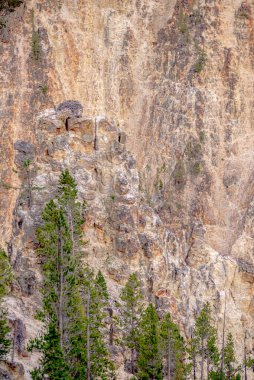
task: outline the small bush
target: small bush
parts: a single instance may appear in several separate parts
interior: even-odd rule
[[[203,131],[202,130],[199,134],[199,139],[201,143],[205,143],[204,142],[206,138],[205,132]]]
[[[182,187],[185,185],[186,179],[186,171],[185,166],[183,162],[184,161],[178,161],[175,167],[175,169],[173,173],[174,181],[176,186],[181,188]]]
[[[32,52],[32,58],[36,61],[38,61],[40,59],[41,55],[41,47],[40,38],[38,30],[35,30],[34,14],[34,10],[32,10],[32,44],[31,48]]]
[[[40,39],[38,31],[33,30],[32,37],[32,56],[34,60],[38,61],[40,58],[41,54],[41,50]]]
[[[203,49],[199,53],[198,59],[197,60],[195,64],[194,65],[194,72],[199,73],[204,69],[206,61],[206,54]]]
[[[196,175],[200,174],[201,170],[201,164],[199,162],[195,162],[192,168],[192,171],[194,175]]]
[[[48,85],[46,84],[42,86],[40,86],[40,87],[42,91],[43,94],[46,94],[48,91]]]
[[[185,152],[189,160],[198,159],[200,157],[202,149],[201,143],[193,141],[191,141],[186,145],[186,149]]]
[[[184,35],[188,35],[188,28],[187,21],[187,17],[181,10],[179,17],[179,25],[178,23],[179,31]]]

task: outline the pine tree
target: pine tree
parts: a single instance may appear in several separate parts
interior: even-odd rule
[[[140,323],[140,330],[138,340],[138,349],[137,372],[137,378],[141,380],[163,380],[162,369],[162,356],[160,350],[160,340],[159,323],[159,319],[155,307],[150,303],[143,313]]]
[[[78,202],[77,197],[77,185],[74,179],[70,174],[67,168],[61,174],[59,179],[58,194],[58,200],[64,211],[69,228],[72,245],[72,254],[79,249],[79,245],[82,229],[81,231],[81,227],[84,221],[82,217],[82,205]]]
[[[37,338],[31,342],[28,348],[29,352],[35,349],[39,350],[42,354],[39,367],[31,371],[31,375],[33,380],[41,380],[45,379],[46,374],[50,380],[71,380],[68,369],[67,365],[64,358],[62,349],[60,345],[60,338],[58,329],[54,322],[50,321],[47,326],[47,331],[41,337]]]
[[[181,380],[186,378],[186,373],[187,369],[184,363],[185,350],[184,341],[180,334],[179,328],[172,320],[170,313],[166,313],[161,323],[160,331],[161,347],[162,352],[166,365],[164,370],[167,380]]]
[[[10,350],[11,344],[11,340],[9,336],[10,330],[8,324],[7,315],[7,311],[3,304],[3,297],[7,295],[12,279],[11,269],[6,253],[0,249],[0,361],[5,359]]]
[[[91,270],[82,265],[80,250],[81,242],[82,208],[77,199],[77,184],[66,169],[60,176],[57,199],[49,201],[44,210],[42,216],[43,225],[38,229],[38,240],[40,244],[39,252],[43,259],[44,284],[43,289],[43,308],[45,332],[32,347],[38,349],[43,353],[40,367],[33,371],[34,379],[50,372],[50,379],[61,377],[60,368],[68,374],[68,379],[82,380],[87,379],[113,379],[113,367],[104,340],[103,331],[105,330],[104,311],[109,298],[105,280],[100,271],[95,278]]]
[[[67,309],[66,311],[67,303],[66,296],[71,285],[69,279],[70,274],[71,242],[68,227],[65,216],[62,210],[52,199],[46,206],[42,215],[43,222],[44,222],[43,226],[38,229],[37,234],[38,240],[40,244],[40,249],[38,250],[44,261],[43,270],[44,278],[43,295],[44,309],[50,317],[55,319],[57,321],[60,335],[60,344],[63,350],[65,335],[64,337]]]
[[[198,340],[194,335],[192,330],[190,339],[188,342],[187,347],[187,351],[189,358],[190,366],[192,370],[193,376],[193,380],[196,380],[197,378],[197,359],[199,351],[198,350]]]
[[[9,288],[11,284],[12,279],[11,266],[10,266],[8,258],[4,250],[0,249],[0,300],[2,300],[4,296],[8,293]]]
[[[236,365],[235,352],[234,347],[234,343],[233,338],[231,333],[230,332],[227,336],[225,345],[223,348],[223,352],[221,352],[221,355],[224,354],[224,369],[223,373],[219,367],[216,371],[212,371],[210,374],[210,379],[213,380],[240,380],[241,378],[240,372],[244,366],[244,363],[240,365]],[[251,366],[252,362],[251,360],[247,365]]]
[[[143,308],[143,295],[141,290],[141,286],[140,282],[134,272],[129,278],[121,293],[120,298],[122,302],[121,307],[121,317],[120,322],[122,329],[122,344],[124,348],[130,349],[130,371],[133,375],[136,370],[137,343],[139,332],[139,323]]]
[[[0,309],[1,307],[0,314],[0,361],[5,360],[7,354],[9,353],[11,345],[11,340],[9,336],[10,330],[7,319],[7,312],[6,310],[0,302]]]
[[[73,328],[72,323],[77,326],[80,309],[74,305],[78,302],[78,279],[77,268],[80,269],[78,260],[73,254],[73,242],[74,230],[77,235],[81,225],[81,219],[76,218],[71,230],[65,205],[72,199],[70,210],[76,206],[76,186],[74,180],[72,182],[65,172],[61,176],[61,180],[59,186],[59,195],[56,201],[52,200],[46,205],[42,215],[43,224],[37,231],[37,236],[40,246],[37,252],[41,255],[43,262],[43,272],[44,276],[43,291],[43,307],[45,334],[38,338],[37,347],[41,347],[43,355],[41,368],[36,371],[49,371],[44,368],[46,362],[48,367],[55,369],[54,357],[53,352],[54,346],[50,347],[51,355],[47,356],[48,345],[42,344],[47,341],[47,337],[55,331],[56,335],[52,342],[55,344],[55,355],[61,357],[65,362],[65,367],[73,363],[69,354],[70,346],[70,339],[69,332]],[[57,341],[56,336],[59,337],[59,346]],[[79,226],[76,228],[76,221]],[[55,374],[52,372],[51,377]]]
[[[233,380],[237,379],[237,376],[240,376],[239,371],[241,367],[236,365],[236,361],[235,354],[233,337],[231,333],[230,332],[227,336],[226,341],[224,352],[224,362],[225,374],[225,378],[229,380]]]
[[[211,365],[216,366],[218,365],[218,350],[216,346],[216,342],[217,336],[216,329],[212,325],[211,313],[211,309],[208,301],[201,310],[196,320],[194,332],[194,336],[192,342],[193,349],[201,358],[200,368],[200,372],[201,380],[204,380],[205,360],[207,364],[207,376],[209,379],[209,374],[211,369]]]
[[[81,291],[86,319],[86,339],[85,337],[86,345],[86,379],[89,380],[96,378],[101,379],[110,379],[114,378],[114,367],[110,360],[109,354],[104,340],[103,331],[105,328],[105,324],[104,320],[105,316],[104,308],[106,307],[108,296],[105,280],[100,271],[95,279],[93,273],[88,267],[83,269],[83,279],[81,285]]]

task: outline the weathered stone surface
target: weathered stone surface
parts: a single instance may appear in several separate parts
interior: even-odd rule
[[[28,296],[30,296],[34,294],[36,282],[36,277],[34,272],[30,270],[24,270],[26,271],[21,271],[18,281],[23,295]]]
[[[29,160],[30,161],[32,161],[34,157],[35,149],[34,145],[29,142],[20,140],[19,140],[14,143],[14,148],[17,153],[16,152],[15,159],[15,163],[20,166],[23,167],[25,162]]]
[[[4,369],[0,369],[0,380],[13,380],[13,378],[10,373],[9,373],[5,370]]]
[[[83,107],[79,101],[73,100],[68,100],[61,103],[56,107],[56,111],[58,112],[65,111],[70,111],[72,116],[77,117],[81,117],[83,112]]]

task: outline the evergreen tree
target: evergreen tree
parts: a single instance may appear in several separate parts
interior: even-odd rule
[[[46,205],[42,215],[42,225],[37,231],[37,236],[40,246],[38,252],[41,256],[43,260],[43,273],[44,277],[43,286],[43,308],[45,333],[30,347],[40,349],[43,355],[40,368],[32,373],[47,373],[50,365],[52,369],[51,377],[59,375],[55,365],[55,357],[62,357],[69,369],[70,376],[72,375],[74,358],[70,355],[71,347],[71,339],[70,332],[74,332],[74,327],[80,326],[82,318],[81,307],[78,290],[78,274],[76,268],[80,268],[78,258],[73,255],[73,243],[70,226],[68,222],[68,217],[65,206],[68,199],[72,198],[72,207],[75,208],[75,199],[76,193],[75,186],[75,182],[68,179],[70,186],[65,185],[64,178],[62,174],[60,186],[59,196],[56,201],[52,200]],[[49,338],[55,331],[55,336],[50,347],[47,343]],[[80,229],[81,222],[79,218],[77,229],[74,222],[73,231]],[[51,355],[46,352],[50,349]],[[55,348],[55,356],[53,353]]]
[[[82,218],[82,208],[77,199],[77,184],[66,169],[60,176],[57,199],[49,201],[42,214],[42,226],[38,229],[37,234],[40,245],[39,252],[43,259],[43,272],[44,276],[43,293],[43,309],[45,333],[31,344],[31,349],[36,348],[43,352],[40,367],[33,371],[34,380],[46,374],[52,379],[106,379],[113,378],[113,368],[104,340],[103,332],[104,326],[104,309],[108,301],[108,294],[105,279],[100,271],[95,278],[92,272],[87,268],[83,268],[80,251]]]
[[[0,309],[1,307],[0,314],[0,361],[5,359],[7,354],[9,353],[11,345],[11,340],[9,336],[10,330],[9,325],[8,327],[7,314],[6,309],[4,308],[2,304],[0,304]]]
[[[66,295],[70,293],[70,289],[71,284],[69,280],[71,261],[71,243],[68,226],[62,209],[52,200],[46,205],[46,206],[42,215],[43,222],[44,222],[42,227],[38,228],[37,235],[40,245],[39,252],[42,257],[44,262],[43,269],[44,278],[43,291],[43,295],[44,309],[50,318],[57,321],[60,337],[60,345],[63,350],[65,335],[64,337],[67,309],[66,311],[67,304]]]
[[[0,300],[2,300],[4,296],[8,293],[9,288],[11,284],[12,279],[11,266],[10,266],[8,258],[4,250],[0,249]]]
[[[66,270],[71,247],[68,228],[63,211],[55,201],[51,200],[46,206],[42,214],[43,225],[37,231],[37,236],[40,246],[37,252],[41,255],[43,262],[43,272],[44,278],[42,290],[43,296],[43,318],[45,333],[30,343],[29,350],[37,349],[43,354],[40,362],[40,366],[31,372],[33,380],[43,379],[44,375],[48,375],[50,379],[58,380],[63,379],[64,374],[68,378],[67,364],[64,357],[64,331],[66,319],[66,310],[65,295],[68,287],[67,286],[66,276],[69,272]]]
[[[204,380],[205,360],[207,364],[207,378],[209,378],[209,374],[212,366],[217,366],[219,361],[218,352],[216,345],[217,333],[215,329],[212,325],[211,313],[211,309],[209,303],[207,302],[202,309],[196,320],[194,332],[194,336],[192,342],[192,349],[201,357],[200,368],[200,372],[201,380]]]
[[[241,375],[238,373],[242,366],[238,366],[237,367],[236,362],[233,337],[231,333],[230,332],[227,336],[226,341],[224,352],[224,362],[225,374],[225,378],[229,380],[234,380],[238,378],[236,377]]]
[[[186,371],[187,369],[184,363],[185,350],[184,341],[180,334],[179,328],[172,320],[170,313],[166,313],[162,321],[160,329],[161,347],[164,360],[166,364],[164,370],[167,380],[181,380],[186,378]]]
[[[140,323],[140,331],[138,339],[138,349],[137,372],[137,378],[141,380],[163,380],[162,369],[162,356],[160,350],[160,342],[159,319],[155,307],[150,303],[143,313]]]
[[[75,251],[77,252],[79,248],[79,244],[81,236],[81,231],[82,233],[81,227],[84,221],[82,217],[82,207],[80,203],[77,199],[77,185],[73,177],[69,174],[68,168],[61,173],[59,180],[58,193],[58,198],[59,204],[63,207],[69,228],[72,245],[72,255]]]
[[[196,380],[197,378],[197,359],[199,351],[198,350],[198,340],[194,335],[192,330],[191,338],[188,343],[187,348],[187,352],[189,355],[190,366],[192,369],[193,376],[193,380]]]
[[[110,360],[109,354],[103,336],[103,329],[105,328],[105,324],[104,320],[105,316],[104,308],[107,303],[108,295],[104,278],[100,271],[95,279],[92,271],[88,267],[83,270],[83,277],[81,285],[81,291],[84,309],[85,309],[86,334],[85,338],[86,344],[86,380],[95,379],[110,379],[114,378],[114,367]]]
[[[28,348],[29,352],[35,349],[39,350],[42,354],[39,367],[31,371],[31,375],[33,380],[41,380],[45,379],[46,374],[48,379],[53,380],[70,380],[68,368],[64,358],[62,349],[60,345],[60,338],[58,329],[54,322],[50,321],[47,326],[47,331],[41,337],[37,338],[31,342]]]
[[[3,296],[7,295],[12,278],[11,272],[11,268],[6,254],[3,250],[0,249],[0,361],[5,359],[10,350],[11,344],[11,340],[9,336],[10,330],[8,324],[7,315],[7,311],[3,304]]]
[[[95,283],[95,288],[97,292],[97,296],[100,301],[100,305],[101,313],[102,316],[105,316],[105,308],[108,304],[109,299],[109,295],[107,289],[107,285],[104,277],[101,271],[99,270],[95,278],[94,285]]]
[[[121,307],[121,317],[120,322],[122,329],[122,344],[126,350],[126,348],[130,350],[130,372],[134,375],[136,369],[137,344],[139,332],[139,323],[141,315],[143,308],[143,294],[142,294],[140,282],[134,272],[129,278],[121,293],[120,298],[122,302]]]

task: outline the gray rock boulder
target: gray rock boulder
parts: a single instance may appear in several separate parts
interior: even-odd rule
[[[77,117],[81,117],[83,112],[83,108],[80,102],[78,101],[70,100],[68,100],[61,103],[56,107],[56,111],[59,112],[66,111],[70,111],[72,116]]]
[[[35,146],[29,142],[21,140],[19,140],[15,142],[14,146],[15,152],[16,150],[15,159],[15,163],[20,166],[24,166],[24,163],[29,160],[32,161],[34,158],[35,150]]]

